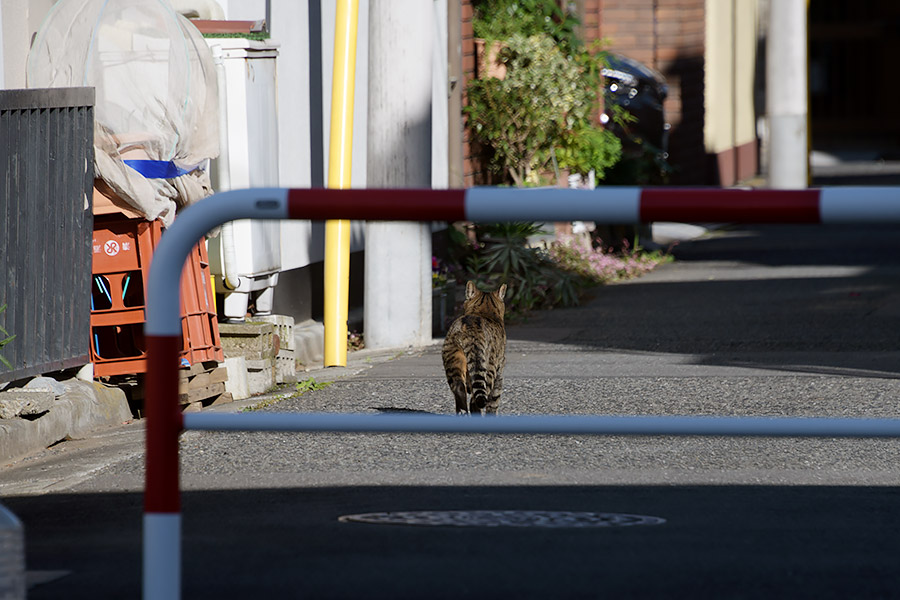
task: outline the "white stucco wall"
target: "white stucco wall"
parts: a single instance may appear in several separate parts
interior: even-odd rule
[[[26,63],[31,41],[53,4],[55,0],[0,0],[0,49],[0,60],[2,60],[2,79],[0,85],[6,89],[17,89],[24,88],[26,84]]]

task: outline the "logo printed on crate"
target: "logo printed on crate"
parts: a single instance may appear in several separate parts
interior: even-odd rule
[[[121,245],[115,240],[109,240],[104,242],[102,246],[104,253],[111,257],[118,255],[120,251],[123,252],[129,252],[131,249],[131,242],[129,241],[122,242]],[[98,255],[101,251],[101,244],[93,244],[93,253]]]

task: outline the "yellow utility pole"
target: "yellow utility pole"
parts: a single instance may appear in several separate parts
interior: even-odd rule
[[[332,87],[329,159],[327,187],[338,189],[350,188],[351,179],[352,145],[356,52],[359,0],[338,0],[336,7],[333,74]],[[349,261],[351,233],[349,220],[328,220],[326,224],[325,238],[324,325],[324,366],[345,366],[347,358],[347,328],[349,293]]]

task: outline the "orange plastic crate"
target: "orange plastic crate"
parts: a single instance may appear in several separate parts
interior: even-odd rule
[[[143,328],[145,320],[145,293],[153,251],[158,244],[162,231],[160,223],[114,215],[96,215],[94,229],[91,328],[91,353],[95,377],[146,373],[146,347]],[[199,362],[224,360],[219,335],[213,296],[210,288],[209,267],[205,244],[200,242],[192,251],[185,265],[181,281],[183,336],[183,360],[190,364]]]

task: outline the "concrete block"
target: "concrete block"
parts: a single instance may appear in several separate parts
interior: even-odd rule
[[[78,406],[72,416],[69,437],[81,437],[100,426],[117,425],[130,421],[132,416],[124,391],[117,387],[107,386],[97,382],[91,383],[86,383],[76,379],[65,382],[67,390],[65,394],[57,400],[50,414],[54,412],[63,404],[70,403]]]
[[[252,319],[270,323],[275,327],[275,333],[279,336],[281,349],[295,350],[295,346],[293,330],[294,326],[294,321],[293,317],[282,315],[265,315],[261,316],[257,315]]]
[[[253,395],[264,393],[270,390],[276,386],[276,370],[274,358],[262,360],[247,360],[247,378],[250,394]]]
[[[65,393],[66,389],[64,384],[50,377],[39,376],[30,380],[22,387],[8,388],[0,393],[0,419],[11,419],[21,417],[34,418],[48,412],[53,406],[54,400]]]
[[[31,380],[22,388],[26,390],[45,391],[52,392],[55,396],[59,396],[65,393],[66,389],[64,384],[52,378],[43,376],[39,376]]]
[[[220,338],[224,353],[226,357],[242,356],[250,360],[258,360],[272,358],[276,355],[274,342],[275,328],[273,324],[255,321],[243,323],[223,323],[219,325]]]
[[[225,382],[225,388],[227,392],[231,393],[234,400],[242,400],[250,397],[246,360],[243,356],[224,359],[227,372],[227,379]]]
[[[297,383],[296,367],[296,363],[293,350],[281,349],[275,359],[276,383]]]

